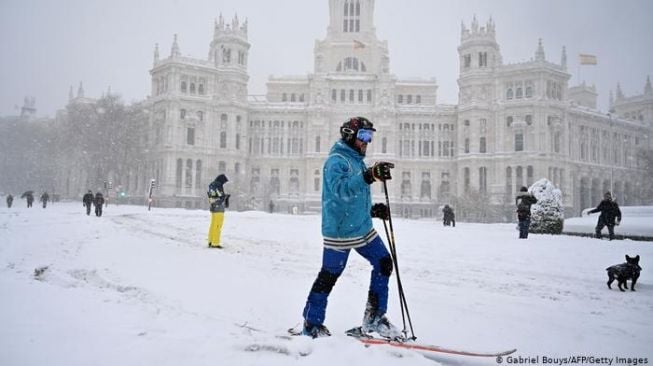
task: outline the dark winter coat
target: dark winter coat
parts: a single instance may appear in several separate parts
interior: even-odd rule
[[[455,220],[455,216],[454,212],[452,208],[448,206],[447,206],[443,208],[443,220],[447,221],[451,221]]]
[[[621,220],[621,212],[618,204],[610,199],[603,199],[600,203],[595,209],[588,211],[588,214],[599,212],[601,213],[598,220],[603,222],[607,225],[614,226],[615,224],[615,219],[620,222]]]
[[[207,195],[209,199],[210,207],[210,212],[224,212],[229,205],[229,199],[230,195],[224,193],[224,184],[228,182],[228,178],[223,174],[219,174],[216,178],[208,187]]]
[[[49,201],[49,196],[47,192],[45,192],[41,195],[40,200],[41,202],[46,203]]]
[[[97,192],[95,196],[94,201],[95,206],[101,206],[103,205],[105,201],[102,193],[98,192]]]
[[[14,197],[13,199],[13,197],[10,193],[8,196],[7,194],[6,201],[8,206],[10,207],[12,205]]]
[[[533,195],[528,192],[521,192],[517,195],[516,200],[518,220],[522,221],[530,219],[531,213],[530,211],[531,205],[537,203],[537,199]]]
[[[94,201],[94,195],[90,192],[88,193],[86,193],[83,197],[83,201],[84,205],[89,205],[93,203]]]

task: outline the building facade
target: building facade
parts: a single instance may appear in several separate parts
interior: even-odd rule
[[[247,22],[217,20],[207,59],[182,57],[176,35],[168,58],[161,58],[157,44],[151,73],[152,93],[144,103],[150,112],[150,157],[140,176],[145,187],[150,179],[157,179],[157,205],[204,209],[206,185],[217,175],[224,172],[229,177],[237,208],[266,210],[270,201],[281,211],[319,212],[323,163],[332,144],[339,138],[339,126],[351,116],[365,116],[374,122],[377,132],[367,154],[367,161],[388,160],[397,164],[388,190],[395,211],[406,217],[439,216],[439,206],[473,197],[492,207],[491,215],[471,218],[483,220],[511,219],[515,192],[522,186],[546,177],[562,190],[568,216],[575,216],[583,208],[597,204],[605,190],[613,190],[621,204],[638,204],[638,191],[644,183],[637,151],[650,148],[653,128],[653,94],[649,80],[642,95],[626,99],[618,88],[611,115],[596,110],[597,91],[585,85],[570,87],[564,49],[560,64],[547,61],[541,40],[531,61],[504,65],[492,20],[481,26],[475,17],[469,27],[462,25],[459,48],[459,104],[451,105],[438,104],[436,79],[398,79],[389,68],[388,42],[377,39],[374,23],[374,0],[330,0],[327,37],[314,43],[314,73],[300,76],[270,77],[265,96],[247,96],[249,48]],[[376,200],[384,198],[380,186],[373,186]]]

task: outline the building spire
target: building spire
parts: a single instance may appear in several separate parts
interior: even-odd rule
[[[566,46],[563,46],[562,51],[561,61],[561,65],[563,69],[563,70],[567,70],[567,61]]]
[[[618,81],[616,89],[616,100],[619,100],[624,98],[624,97],[623,93],[621,89],[620,83]]]
[[[158,43],[155,43],[155,47],[154,51],[153,62],[155,64],[159,62],[159,47]]]
[[[174,38],[173,43],[171,50],[171,57],[176,57],[180,56],[180,51],[178,43],[177,34],[174,34]]]
[[[653,89],[651,83],[650,76],[647,76],[646,84],[645,85],[644,94],[653,94]]]
[[[77,93],[77,98],[83,98],[84,96],[84,91],[82,82],[80,81]]]
[[[535,54],[535,60],[538,61],[545,61],[545,54],[544,49],[542,44],[542,40],[541,37],[538,41],[538,46],[537,50]]]

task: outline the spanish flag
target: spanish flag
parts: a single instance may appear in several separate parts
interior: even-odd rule
[[[353,40],[353,47],[354,49],[358,49],[365,48],[365,44],[364,43],[357,40]]]
[[[585,54],[579,54],[580,64],[583,65],[597,65],[597,58],[595,55]]]

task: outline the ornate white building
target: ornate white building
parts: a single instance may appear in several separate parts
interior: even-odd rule
[[[338,128],[349,116],[364,116],[373,121],[378,131],[368,151],[368,161],[387,160],[397,163],[389,193],[396,212],[408,217],[439,216],[438,207],[462,197],[478,195],[498,209],[494,216],[510,218],[516,190],[545,176],[562,190],[569,217],[598,202],[606,190],[613,189],[621,204],[635,204],[638,189],[644,184],[636,156],[639,148],[650,148],[653,129],[653,94],[649,80],[643,95],[626,99],[618,88],[611,117],[596,110],[597,91],[584,85],[569,88],[565,51],[559,64],[547,61],[541,40],[531,62],[504,65],[491,18],[483,27],[474,19],[469,28],[462,24],[459,52],[459,105],[438,105],[436,79],[398,79],[389,68],[388,42],[377,39],[373,18],[375,0],[329,0],[330,19],[326,39],[315,42],[313,74],[270,78],[266,96],[247,96],[249,48],[247,22],[241,24],[236,16],[229,25],[219,16],[206,59],[182,58],[176,35],[168,58],[160,58],[157,44],[152,71],[152,96],[145,102],[151,112],[151,160],[141,178],[144,187],[151,177],[159,181],[157,196],[159,206],[206,207],[205,187],[218,173],[226,173],[230,180],[229,189],[238,196],[233,202],[240,208],[266,209],[272,200],[280,211],[296,207],[303,212],[318,212],[320,208],[322,164],[332,144],[339,138]],[[381,185],[374,186],[374,195],[382,199]]]

